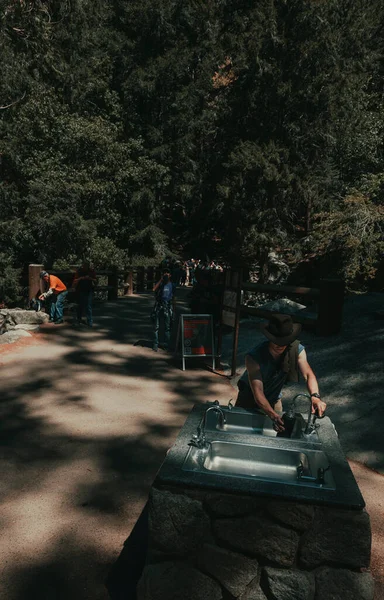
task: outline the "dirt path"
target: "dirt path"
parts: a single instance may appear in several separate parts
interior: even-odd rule
[[[95,318],[96,328],[77,330],[68,325],[57,327],[48,324],[38,342],[8,346],[0,355],[1,405],[1,482],[0,597],[9,600],[23,600],[35,597],[43,600],[104,600],[108,598],[105,581],[146,501],[150,486],[167,450],[172,444],[193,404],[216,399],[228,401],[232,390],[226,380],[199,367],[190,368],[183,373],[170,355],[160,351],[156,355],[150,348],[150,327],[148,317],[152,298],[138,296],[103,306],[103,313]]]
[[[374,600],[384,600],[384,476],[380,473],[375,472],[363,465],[353,461],[349,461],[352,470],[366,503],[366,510],[370,516],[372,532],[371,570],[375,581],[375,595]]]
[[[0,504],[1,535],[0,540],[0,597],[9,600],[28,600],[33,597],[45,600],[108,600],[105,579],[122,549],[145,504],[150,486],[167,450],[172,444],[193,404],[218,399],[223,403],[233,396],[233,389],[227,380],[191,363],[184,374],[169,354],[159,351],[156,355],[150,348],[151,331],[148,316],[153,298],[143,295],[104,305],[96,314],[94,329],[75,329],[68,325],[57,327],[46,325],[43,332],[29,341],[2,347],[0,354],[0,379],[1,383]],[[356,463],[350,463],[365,498],[373,529],[372,569],[376,580],[376,600],[384,600],[384,546],[383,513],[384,477]]]

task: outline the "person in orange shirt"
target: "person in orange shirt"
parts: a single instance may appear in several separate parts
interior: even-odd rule
[[[63,317],[64,301],[68,292],[64,283],[57,277],[45,271],[40,271],[40,278],[44,283],[46,291],[39,296],[40,300],[51,299],[50,312],[50,321],[56,324],[63,324]]]

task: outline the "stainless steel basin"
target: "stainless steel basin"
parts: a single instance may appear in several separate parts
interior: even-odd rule
[[[301,450],[269,447],[222,441],[211,441],[204,449],[190,448],[183,465],[183,470],[196,471],[203,473],[262,480],[300,486],[321,487],[328,489],[335,489],[335,484],[331,471],[327,469],[322,484],[317,478],[320,469],[326,470],[329,466],[329,462],[325,453],[318,450]],[[300,471],[303,477],[298,476]]]
[[[244,411],[234,409],[230,410],[220,407],[225,417],[225,423],[218,417],[218,413],[213,411],[207,413],[205,427],[205,431],[218,431],[239,434],[252,434],[273,437],[277,437],[277,432],[273,429],[273,425],[270,418],[260,413]],[[299,439],[317,444],[321,444],[316,431],[307,436],[303,433],[305,428],[305,422],[301,414],[297,412],[295,426],[291,438],[285,439],[295,440]]]

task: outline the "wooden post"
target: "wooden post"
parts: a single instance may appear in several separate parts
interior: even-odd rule
[[[239,334],[240,319],[241,305],[242,277],[242,271],[240,268],[237,272],[237,279],[236,283],[237,287],[236,294],[236,302],[235,325],[234,329],[233,350],[232,355],[231,376],[236,375],[237,357]]]
[[[117,300],[118,296],[118,275],[116,270],[113,270],[108,272],[108,286],[112,286],[113,289],[108,289],[108,301],[113,301]]]
[[[147,270],[147,285],[146,287],[147,291],[152,291],[154,283],[154,267],[148,267]]]
[[[44,265],[40,264],[29,264],[28,278],[28,282],[29,300],[34,299],[41,288],[40,276],[40,272],[44,269]]]
[[[144,291],[144,267],[138,267],[137,272],[137,293],[140,293]]]
[[[225,287],[223,283],[220,297],[219,316],[216,351],[216,357],[217,369],[221,370],[222,368],[221,358],[222,354],[222,329],[223,325],[222,320],[223,302],[224,292]]]
[[[318,335],[327,336],[336,334],[340,332],[342,324],[342,314],[344,299],[345,285],[344,281],[337,279],[324,279],[320,281],[320,292],[318,316],[317,330]]]
[[[125,282],[124,291],[124,295],[133,295],[133,272],[131,268],[125,275],[124,282]]]

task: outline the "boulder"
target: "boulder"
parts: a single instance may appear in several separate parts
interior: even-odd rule
[[[22,338],[29,337],[31,337],[31,334],[26,331],[22,330],[10,330],[12,331],[7,331],[7,332],[0,336],[0,345],[5,344],[9,344],[17,341]]]
[[[222,600],[222,594],[220,586],[210,578],[197,570],[185,564],[176,562],[165,562],[146,566],[137,587],[137,600]]]
[[[273,312],[277,312],[285,314],[291,314],[293,315],[298,312],[306,308],[306,306],[293,301],[287,298],[283,298],[263,304],[259,308]]]
[[[16,330],[35,331],[39,331],[40,327],[38,324],[17,324],[19,325],[15,325],[14,328]]]
[[[41,324],[46,322],[49,320],[49,316],[47,313],[17,309],[7,309],[8,314],[10,318],[15,325],[22,324]]]
[[[259,566],[257,560],[250,559],[242,555],[211,544],[205,544],[199,558],[199,565],[203,571],[212,576],[216,580],[231,594],[236,598],[242,594],[250,583],[257,577]]]
[[[5,312],[5,314],[0,313],[0,335],[15,328],[15,326],[13,322],[8,313]]]

